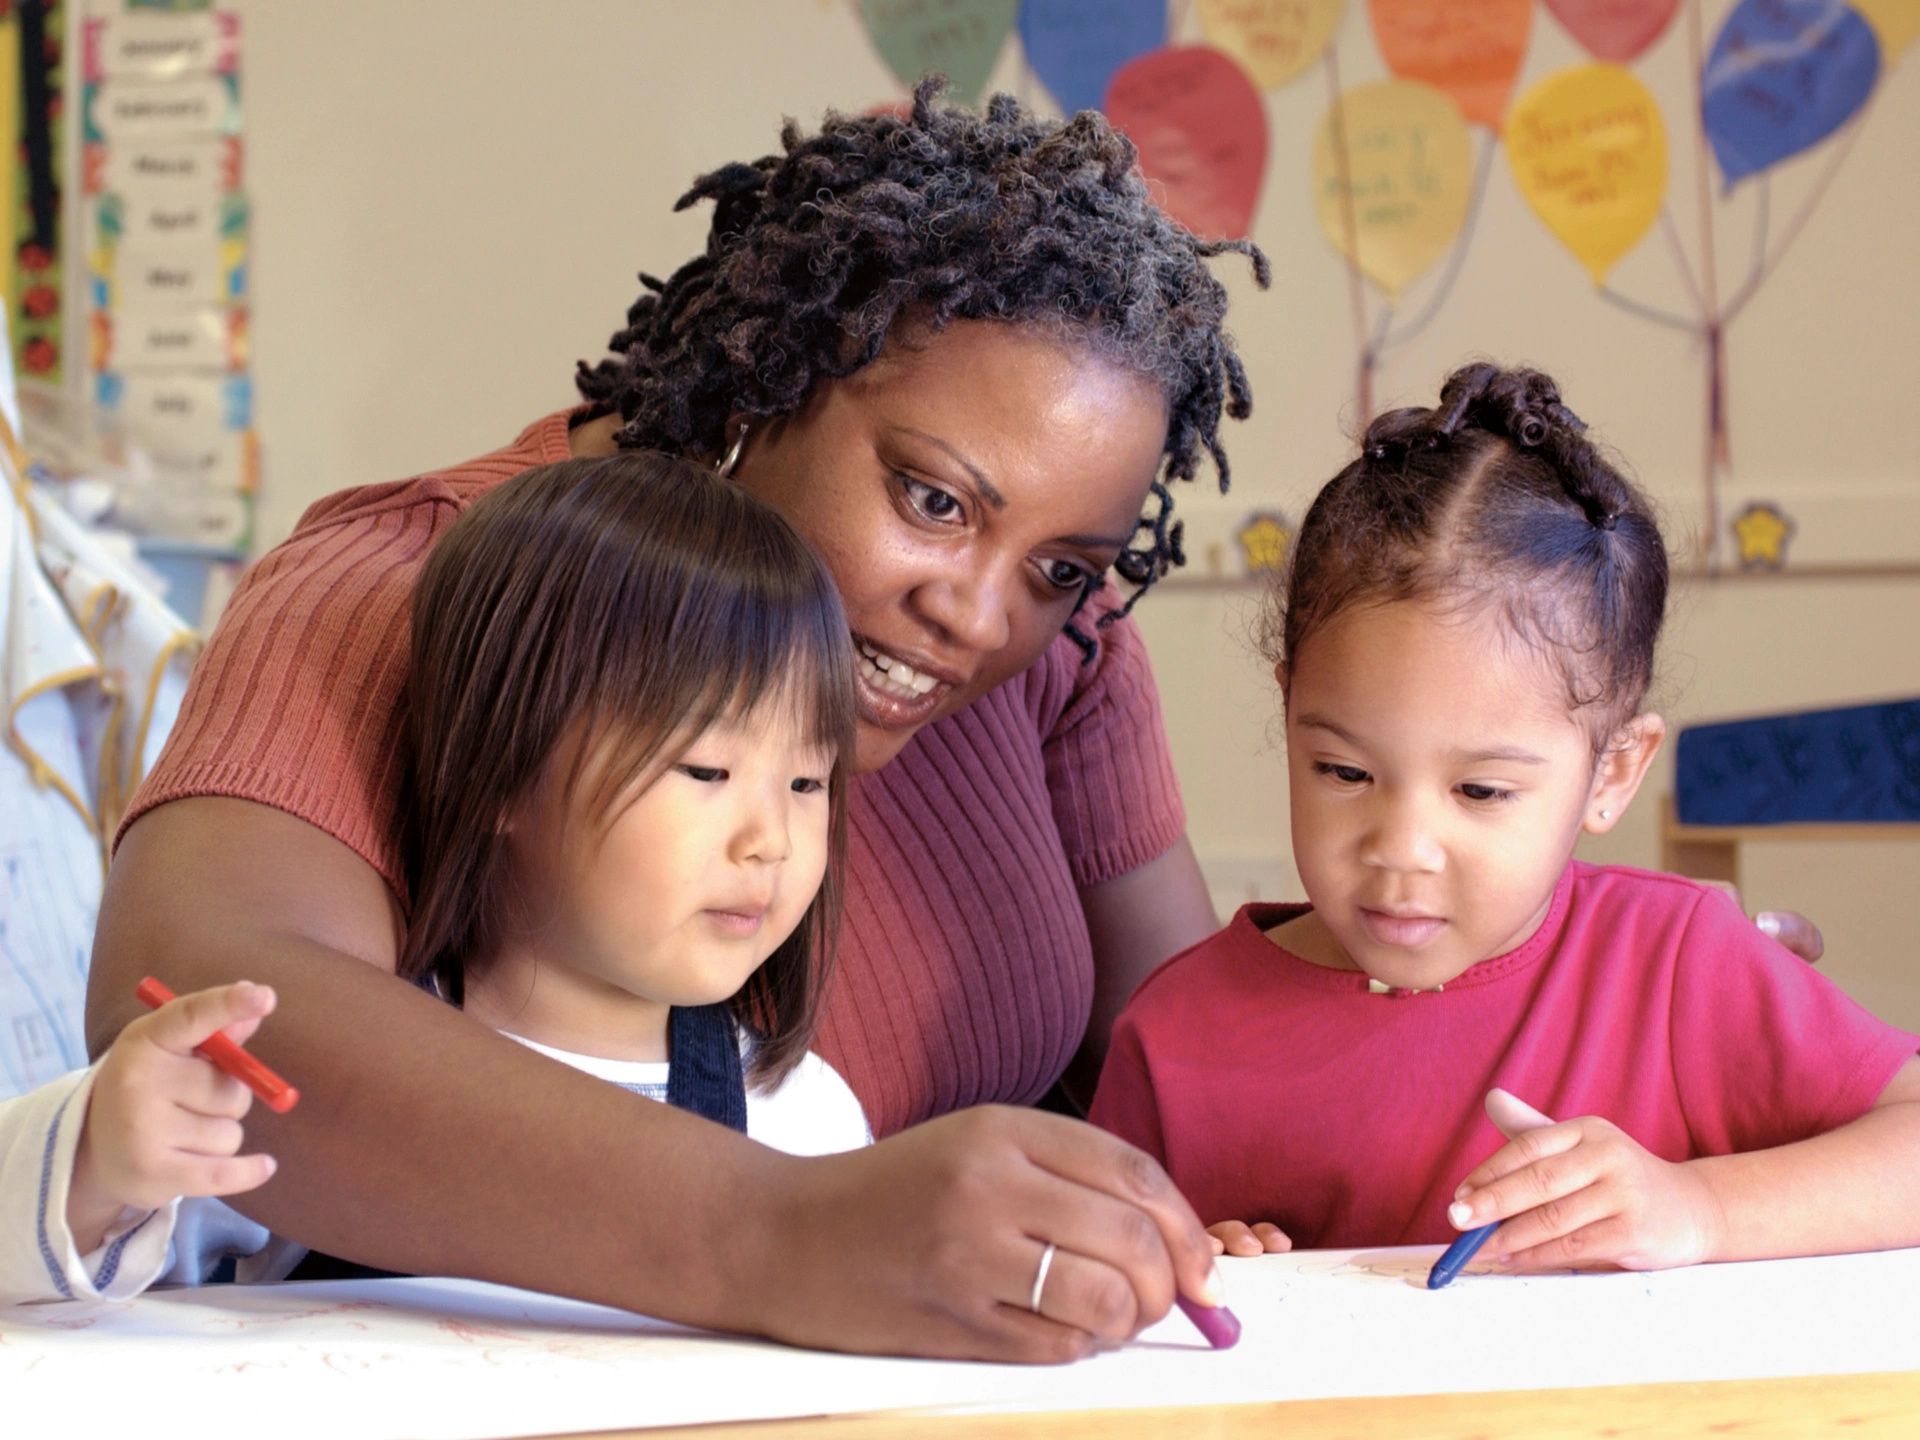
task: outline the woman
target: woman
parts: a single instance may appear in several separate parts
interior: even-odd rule
[[[1062,1075],[1090,1025],[1098,1038],[1137,977],[1215,925],[1184,831],[1151,679],[1113,570],[1136,596],[1179,557],[1165,480],[1193,476],[1206,452],[1226,477],[1216,426],[1249,408],[1244,375],[1220,328],[1226,297],[1203,263],[1229,246],[1198,243],[1150,204],[1129,144],[1096,115],[1039,123],[1002,98],[984,116],[937,108],[928,83],[908,116],[833,118],[810,140],[787,128],[784,156],[715,171],[687,197],[716,202],[708,251],[636,301],[608,362],[580,373],[585,406],[535,422],[506,450],[442,473],[331,496],[247,576],[213,638],[177,727],[123,828],[97,942],[89,1011],[96,1040],[111,1038],[141,973],[195,988],[237,974],[276,986],[281,1004],[267,1058],[303,1086],[299,1117],[272,1127],[278,1177],[248,1200],[249,1214],[315,1248],[388,1269],[478,1276],[831,1348],[1036,1360],[1066,1359],[1160,1317],[1178,1289],[1204,1300],[1211,1266],[1207,1238],[1155,1165],[1074,1121],[1030,1111],[960,1106],[1037,1100]],[[855,1087],[879,1136],[913,1127],[855,1156],[793,1161],[539,1061],[391,978],[407,919],[395,806],[405,605],[426,549],[462,507],[492,484],[533,465],[624,446],[658,448],[708,461],[784,511],[829,561],[864,659],[841,976],[819,1044]]]

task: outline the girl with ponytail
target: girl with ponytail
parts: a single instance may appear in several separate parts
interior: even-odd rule
[[[1143,984],[1120,1019],[1091,1118],[1159,1157],[1224,1252],[1442,1243],[1497,1224],[1481,1255],[1524,1269],[1607,1264],[1635,1268],[1920,1244],[1920,1038],[1882,1023],[1757,929],[1716,889],[1676,877],[1574,860],[1576,841],[1617,825],[1647,773],[1666,728],[1644,705],[1668,594],[1668,562],[1653,510],[1541,373],[1476,363],[1449,376],[1436,406],[1383,413],[1367,428],[1360,454],[1322,489],[1304,520],[1265,630],[1285,709],[1293,848],[1308,904],[1248,904],[1225,931],[1169,962]]]

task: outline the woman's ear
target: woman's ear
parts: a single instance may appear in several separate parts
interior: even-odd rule
[[[1623,816],[1646,776],[1667,732],[1664,719],[1656,713],[1646,712],[1632,718],[1615,733],[1599,761],[1583,820],[1584,832],[1597,835],[1609,832]]]

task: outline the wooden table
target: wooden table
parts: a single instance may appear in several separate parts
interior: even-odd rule
[[[1741,1440],[1799,1440],[1833,1433],[1865,1440],[1911,1440],[1920,1434],[1920,1372],[1595,1388],[1307,1401],[1270,1404],[1043,1413],[948,1415],[907,1412],[605,1433],[603,1440],[948,1440],[1161,1440],[1226,1440],[1283,1435],[1290,1440],[1512,1440],[1561,1437],[1736,1436]]]

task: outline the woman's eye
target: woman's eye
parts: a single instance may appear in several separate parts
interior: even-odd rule
[[[792,781],[791,788],[793,792],[801,794],[815,794],[824,792],[826,788],[825,782],[821,779],[810,777],[798,777]]]
[[[1074,591],[1083,587],[1088,581],[1090,572],[1083,566],[1070,561],[1055,560],[1044,563],[1043,568],[1047,581],[1056,588],[1065,591]]]
[[[910,477],[902,477],[906,495],[915,510],[930,520],[947,521],[959,515],[961,511],[960,501],[949,492]]]
[[[1317,762],[1314,767],[1317,773],[1328,776],[1344,784],[1355,785],[1361,784],[1370,778],[1369,773],[1359,767],[1323,762]]]
[[[1480,784],[1464,784],[1458,787],[1461,795],[1468,800],[1477,803],[1484,803],[1505,801],[1514,798],[1515,791],[1490,785]]]
[[[728,772],[720,768],[681,763],[677,768],[690,778],[703,783],[715,783],[727,778]]]

